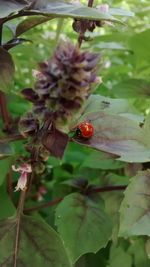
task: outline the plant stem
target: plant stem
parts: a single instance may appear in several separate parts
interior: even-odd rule
[[[88,0],[88,7],[92,7],[94,2],[94,0]]]
[[[40,209],[46,208],[52,206],[53,206],[59,203],[64,199],[62,198],[58,198],[52,201],[50,201],[46,203],[39,205],[35,207],[24,209],[24,212],[29,212],[36,211]]]
[[[117,186],[110,186],[99,188],[94,188],[89,192],[94,193],[106,192],[111,191],[118,191],[126,189],[127,186],[125,185],[121,185]]]
[[[3,121],[5,125],[5,130],[9,130],[8,131],[10,130],[10,125],[11,119],[9,113],[7,109],[7,103],[5,95],[1,90],[0,92],[0,106],[1,114]],[[3,21],[1,18],[0,23],[0,47],[2,44],[2,39],[3,25]]]
[[[90,193],[96,193],[105,192],[114,191],[118,191],[126,189],[127,186],[125,185],[121,185],[119,186],[111,186],[96,188],[92,188],[90,191]],[[55,205],[59,203],[64,199],[62,198],[58,198],[52,201],[50,201],[46,203],[39,205],[35,207],[24,209],[24,212],[30,212],[39,210],[45,208]],[[89,193],[88,194],[89,196]]]
[[[15,243],[14,256],[14,266],[12,267],[17,267],[17,263],[18,249],[20,234],[20,225],[22,214],[23,216],[24,204],[26,196],[27,190],[23,190],[25,191],[21,191],[19,202],[17,210],[17,214],[16,218],[17,216],[16,231]],[[31,186],[31,182],[33,177],[33,172],[32,172],[28,180],[27,187],[27,189],[30,184]]]
[[[21,217],[23,213],[24,202],[25,200],[26,191],[21,191],[21,193],[18,206],[17,211],[17,215],[16,230],[15,242],[14,251],[14,266],[12,267],[17,267],[17,263],[18,249],[19,241],[20,231],[20,227]]]
[[[61,33],[62,32],[62,28],[64,23],[64,19],[62,18],[58,18],[57,24],[56,35],[55,41],[55,45],[56,47]]]
[[[7,107],[7,103],[5,95],[1,90],[0,93],[0,103],[1,115],[5,126],[5,130],[9,131],[10,130],[11,118],[8,111]]]
[[[2,35],[3,25],[2,20],[0,20],[0,46],[2,43]]]
[[[22,135],[18,134],[19,135],[14,135],[5,137],[0,139],[0,144],[2,144],[14,141],[20,140],[24,140],[25,139]]]
[[[78,46],[81,47],[82,43],[84,39],[85,30],[84,32],[80,32],[78,39]],[[88,7],[91,7],[92,8],[94,1],[95,0],[88,0]]]
[[[7,190],[10,198],[12,199],[13,192],[13,188],[12,173],[12,169],[11,167],[7,175]]]

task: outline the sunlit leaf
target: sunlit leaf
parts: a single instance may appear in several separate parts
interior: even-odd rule
[[[92,95],[91,95],[87,101],[86,105],[84,109],[83,116],[88,113],[98,111],[106,111],[107,113],[114,114],[122,114],[131,113],[134,115],[133,113],[137,114],[137,110],[135,108],[128,100],[122,99],[115,99],[108,97],[103,96],[96,94]],[[81,118],[82,120],[82,117]]]
[[[111,15],[116,16],[122,16],[127,17],[125,16],[130,17],[134,16],[134,13],[128,10],[126,10],[119,8],[110,8],[109,11]]]
[[[21,1],[11,0],[1,0],[0,3],[0,18],[2,18],[6,17],[15,12],[17,12],[23,9],[27,4],[28,3],[22,0]]]
[[[124,50],[125,51],[130,50],[128,48],[120,43],[114,42],[100,42],[102,43],[95,44],[94,47],[100,49],[106,49],[119,50]]]
[[[147,235],[150,236],[150,208],[149,204],[150,194],[150,170],[145,170],[147,171],[140,172],[134,177],[132,178],[130,183],[126,190],[125,191],[125,197],[121,205],[121,210],[120,229],[120,236],[124,236]]]
[[[148,60],[150,60],[150,52],[149,48],[150,36],[150,29],[146,29],[146,30],[139,33],[134,34],[129,40],[129,44],[134,53],[135,61],[137,63],[138,67],[140,67],[144,64],[147,64]]]
[[[83,18],[99,20],[106,20],[119,21],[119,20],[115,18],[108,12],[100,12],[98,9],[94,8],[90,8],[85,6],[69,3],[62,1],[57,1],[51,0],[47,5],[39,6],[37,10],[36,7],[29,11],[33,14],[49,15],[51,16],[52,15],[56,17],[62,17]]]
[[[145,97],[149,97],[150,95],[150,83],[145,80],[139,79],[127,79],[129,80],[124,80],[117,84],[113,87],[113,91],[116,96],[116,97],[129,98],[136,98],[140,97],[144,98]]]

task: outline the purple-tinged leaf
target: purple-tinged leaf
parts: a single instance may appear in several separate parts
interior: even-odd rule
[[[69,3],[62,1],[57,1],[51,0],[46,4],[37,6],[35,1],[35,7],[33,4],[32,9],[28,10],[27,16],[28,15],[30,15],[30,13],[36,15],[46,15],[56,17],[68,17],[85,19],[89,19],[99,20],[109,20],[113,21],[120,22],[119,20],[115,18],[107,12],[102,12],[95,8],[86,7],[86,6]]]
[[[74,137],[74,141],[83,145],[91,147],[100,150],[117,155],[119,156],[119,160],[122,160],[128,162],[143,162],[150,161],[150,146],[149,135],[150,131],[149,122],[150,118],[147,118],[146,123],[147,127],[143,127],[141,128],[138,122],[127,118],[123,116],[119,115],[113,115],[102,112],[91,112],[82,117],[82,121],[89,121],[93,124],[95,131],[94,135],[91,138],[87,139],[77,137]]]
[[[53,17],[52,18],[48,16],[49,17],[45,16],[47,17],[42,16],[44,17],[38,16],[35,16],[28,18],[22,21],[17,25],[16,32],[16,36],[19,36],[32,28],[38,25],[48,21],[52,19]]]
[[[21,92],[24,97],[29,101],[33,102],[33,103],[37,101],[39,98],[39,97],[36,93],[32,88],[26,88],[21,91]]]
[[[51,153],[51,155],[59,158],[63,158],[62,157],[64,153],[69,140],[69,138],[67,134],[62,132],[57,129],[53,127],[52,131],[50,132],[46,132],[44,135],[42,139],[42,143],[47,150]]]
[[[34,266],[39,267],[43,266],[48,267],[71,267],[65,250],[62,242],[60,238],[56,232],[48,225],[42,220],[36,217],[21,216],[21,221],[19,227],[19,240],[17,248],[17,252],[16,251],[16,247],[14,246],[17,237],[16,232],[18,228],[18,221],[17,217],[12,217],[6,220],[0,221],[0,248],[1,246],[0,253],[0,266],[11,267],[13,266],[24,267]],[[15,261],[14,252],[17,253],[16,263]]]
[[[1,47],[0,48],[0,89],[1,91],[6,92],[10,91],[12,82],[13,80],[14,73],[15,71],[15,67],[11,56],[6,50]]]
[[[27,2],[23,0],[19,1],[15,0],[0,0],[0,18],[4,18],[23,9],[27,6]]]

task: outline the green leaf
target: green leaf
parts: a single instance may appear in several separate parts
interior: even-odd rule
[[[148,259],[148,257],[146,253],[145,240],[141,238],[131,240],[131,244],[128,251],[129,251],[129,252],[132,256],[134,260],[134,266],[139,267],[149,267],[150,265],[150,259]]]
[[[55,231],[42,220],[37,217],[22,216],[21,220],[20,231],[20,237],[18,245],[17,265],[15,265],[19,267],[24,266],[30,267],[28,266],[34,266],[39,267],[43,266],[48,267],[71,267],[61,240]],[[16,234],[16,230],[18,223],[17,218],[14,217],[9,219],[1,221],[0,224],[0,248],[1,246],[0,255],[0,266],[5,266],[10,267],[14,266],[14,255],[15,249],[14,245]]]
[[[113,222],[112,239],[113,242],[114,240],[114,243],[118,242],[119,223],[120,213],[119,215],[119,210],[121,202],[123,198],[123,192],[105,192],[107,193],[103,194],[103,198],[105,201],[105,205],[107,213],[109,214]],[[110,183],[111,185],[111,182]]]
[[[91,95],[88,100],[84,109],[83,116],[84,116],[89,113],[97,111],[106,111],[107,113],[114,114],[124,114],[129,113],[134,115],[134,113],[137,114],[135,107],[133,107],[129,101],[124,99],[115,99],[108,97],[103,96],[96,94],[92,95]],[[81,119],[82,121],[82,116]]]
[[[122,201],[120,212],[121,212],[120,223],[120,235],[123,236],[146,235],[150,236],[150,207],[149,203],[150,195],[150,170],[145,170],[147,171],[140,172],[134,177],[132,178],[130,183],[126,190],[125,191],[125,196],[123,202]]]
[[[138,66],[141,68],[142,64],[148,63],[150,59],[150,51],[149,47],[150,39],[150,29],[146,29],[146,30],[139,33],[134,34],[129,40],[129,44],[134,53],[135,60]]]
[[[27,18],[19,23],[16,28],[16,36],[18,36],[24,33],[34,27],[38,25],[48,21],[52,19],[49,17],[44,17],[36,16],[32,16],[34,17]]]
[[[117,161],[113,158],[115,157],[110,154],[99,151],[94,151],[88,155],[87,156],[83,162],[81,166],[82,167],[86,167],[90,168],[106,170],[110,169],[110,170],[122,168],[124,165],[124,163]]]
[[[113,245],[112,245],[110,250],[110,254],[109,263],[108,267],[131,267],[132,265],[132,258],[130,254],[123,249],[124,248],[120,246],[116,247]]]
[[[0,18],[3,18],[8,16],[15,12],[17,12],[23,9],[27,4],[27,1],[25,4],[25,1],[21,0],[23,1],[7,0],[1,0],[0,3]]]
[[[0,143],[0,159],[3,159],[7,157],[12,155],[13,152],[11,146],[9,144],[5,143]]]
[[[9,92],[13,81],[14,71],[15,73],[15,68],[11,55],[5,50],[1,47],[0,48],[0,79],[1,90],[5,92]]]
[[[0,161],[0,186],[2,184],[6,176],[9,171],[11,162],[9,158],[1,160]]]
[[[102,43],[95,44],[94,47],[100,49],[107,49],[111,50],[109,49],[116,50],[123,50],[125,51],[130,50],[122,44],[117,42],[100,42]]]
[[[123,16],[127,17],[125,16],[129,17],[133,17],[134,15],[134,13],[128,10],[126,10],[119,8],[110,8],[109,11],[111,15],[116,16]]]
[[[102,200],[94,201],[87,197],[77,193],[73,193],[64,198],[64,199],[58,206],[56,210],[56,223],[59,232],[61,236],[68,251],[68,253],[73,263],[82,255],[86,253],[91,252],[96,253],[100,249],[106,246],[111,236],[112,230],[112,223],[110,217],[105,213],[104,206]]]
[[[4,219],[13,215],[14,214],[16,210],[6,190],[6,183],[3,183],[2,187],[1,185],[0,188],[0,220],[3,219]]]
[[[146,242],[145,246],[147,255],[150,260],[150,237]]]
[[[150,82],[145,81],[147,80],[137,79],[127,79],[129,80],[124,80],[112,87],[114,88],[112,89],[114,93],[117,97],[130,98],[134,98],[143,97],[141,98],[149,97],[150,95]]]

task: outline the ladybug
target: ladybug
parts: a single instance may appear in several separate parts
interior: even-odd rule
[[[82,122],[77,126],[76,131],[76,136],[78,137],[82,137],[87,139],[92,137],[94,133],[94,127],[90,122],[86,121],[87,122]]]

